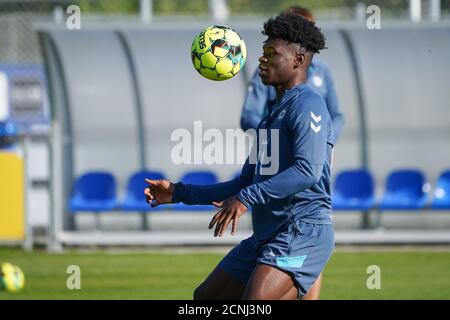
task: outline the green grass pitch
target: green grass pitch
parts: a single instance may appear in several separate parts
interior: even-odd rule
[[[223,254],[189,253],[135,253],[131,251],[111,253],[107,251],[84,252],[69,250],[61,254],[52,254],[41,251],[26,253],[18,249],[0,248],[0,262],[11,262],[21,267],[25,274],[26,282],[24,290],[18,293],[0,292],[0,300],[7,299],[155,299],[159,300],[174,299],[191,299],[193,290],[207,275],[220,260]],[[383,250],[362,252],[344,251],[337,248],[325,270],[321,299],[450,299],[450,251],[429,251],[425,248],[413,251],[394,250],[390,251]],[[65,283],[70,275],[65,272],[70,265],[78,265],[81,269],[81,290],[68,290]],[[367,268],[370,264],[381,267],[381,289],[367,289],[366,282],[368,277]]]

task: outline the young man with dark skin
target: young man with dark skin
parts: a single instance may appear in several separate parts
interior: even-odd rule
[[[208,186],[186,185],[181,182],[174,184],[167,180],[146,180],[149,186],[143,190],[152,206],[168,203],[209,204],[213,203],[222,209],[212,218],[209,228],[215,228],[214,236],[222,236],[231,222],[231,235],[236,233],[239,218],[251,207],[254,234],[232,249],[194,292],[194,299],[297,299],[305,295],[319,276],[331,256],[334,246],[334,233],[331,221],[330,164],[333,145],[332,122],[324,100],[306,85],[307,71],[313,56],[325,47],[324,36],[314,23],[296,15],[281,15],[266,21],[263,33],[268,37],[263,46],[263,55],[259,60],[259,74],[264,84],[274,86],[276,90],[276,99],[269,103],[267,114],[258,126],[258,137],[266,132],[264,142],[257,145],[257,162],[252,164],[250,156],[244,165],[240,176],[233,180]],[[267,154],[275,144],[280,154]],[[265,156],[270,156],[271,162],[267,163]]]
[[[309,85],[311,89],[323,98],[331,117],[333,125],[333,145],[335,146],[344,128],[345,118],[341,110],[331,71],[326,64],[322,62],[315,56],[308,68],[306,83]],[[267,111],[266,104],[276,96],[276,92],[274,87],[265,85],[262,81],[257,69],[249,83],[242,110],[241,117],[241,127],[244,131],[250,129],[257,129],[258,125]],[[281,14],[292,14],[299,15],[312,22],[316,22],[313,12],[307,8],[300,6],[291,6],[284,10]],[[320,295],[320,291],[323,278],[321,274],[306,295],[302,296],[302,300],[318,300]]]

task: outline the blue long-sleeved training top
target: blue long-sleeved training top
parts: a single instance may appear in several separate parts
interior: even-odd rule
[[[335,145],[341,134],[345,124],[345,118],[341,111],[333,79],[328,66],[315,58],[314,58],[308,70],[307,84],[318,94],[324,99],[333,123],[333,133],[334,131],[333,144]],[[272,86],[263,85],[257,69],[249,84],[245,98],[241,116],[241,127],[243,130],[256,129],[264,114],[267,101],[275,99],[276,95],[275,90]]]
[[[206,186],[188,185],[176,182],[173,198],[173,203],[182,202],[189,204],[210,204],[214,201],[222,201],[231,196],[236,196],[246,206],[252,209],[252,221],[254,234],[257,241],[263,242],[277,235],[291,219],[303,219],[330,221],[331,200],[330,189],[330,167],[333,133],[333,126],[324,100],[305,84],[299,84],[285,92],[281,101],[270,101],[267,114],[259,124],[256,139],[261,142],[254,145],[257,157],[250,155],[243,167],[240,177],[230,181]]]

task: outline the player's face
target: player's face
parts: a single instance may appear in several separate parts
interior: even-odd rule
[[[294,47],[286,41],[282,39],[269,39],[263,44],[263,54],[259,59],[259,74],[264,84],[275,86],[282,86],[290,81],[296,71],[296,53]]]

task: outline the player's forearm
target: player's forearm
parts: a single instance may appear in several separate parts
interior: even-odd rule
[[[250,129],[254,129],[256,130],[260,121],[261,121],[261,117],[258,113],[254,113],[248,112],[243,114],[241,118],[241,129],[245,131]]]
[[[251,185],[241,190],[238,195],[239,200],[248,207],[255,204],[267,204],[272,199],[282,199],[295,194],[309,188],[318,182],[321,176],[323,165],[311,165],[298,161],[293,165],[279,174],[263,182]]]
[[[261,83],[261,79],[256,71],[250,82],[248,90],[244,102],[243,109],[241,119],[241,128],[244,130],[253,129],[257,129],[258,124],[261,120],[263,112],[269,96],[269,88]]]
[[[333,145],[335,145],[340,137],[345,125],[345,119],[343,114],[341,113],[332,116],[333,130]]]
[[[237,195],[244,186],[242,184],[241,179],[237,178],[236,179],[221,183],[209,185],[196,185],[184,184],[180,182],[175,184],[175,187],[172,202],[175,203],[182,202],[189,205],[198,204],[210,204],[214,201],[222,201],[234,195]]]
[[[341,110],[338,97],[333,78],[329,69],[325,68],[324,75],[327,83],[328,91],[326,98],[325,97],[327,107],[333,124],[333,144],[334,146],[341,134],[345,124],[345,116]]]

